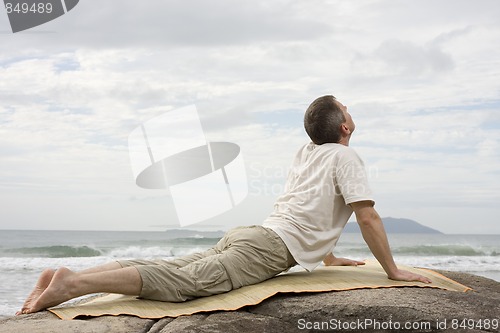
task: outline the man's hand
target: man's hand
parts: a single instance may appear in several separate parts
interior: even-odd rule
[[[398,269],[394,261],[389,245],[382,221],[380,217],[373,207],[373,202],[369,201],[353,202],[351,205],[354,211],[364,239],[371,251],[384,269],[387,274],[389,279],[403,281],[418,281],[426,283],[431,283],[431,280],[418,274]]]
[[[327,255],[323,261],[326,267],[327,266],[352,266],[365,265],[365,262],[361,261],[358,261],[345,258],[338,258],[334,256],[334,255],[330,253],[331,254]]]
[[[403,270],[399,269],[389,276],[388,275],[389,279],[399,281],[417,281],[425,283],[432,283],[432,281],[428,278],[424,276],[418,274]]]

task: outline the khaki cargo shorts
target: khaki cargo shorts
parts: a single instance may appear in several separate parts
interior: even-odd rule
[[[118,261],[123,267],[134,266],[140,274],[143,283],[140,297],[147,299],[174,302],[179,302],[203,296],[207,296],[222,293],[248,285],[256,284],[272,277],[297,264],[280,237],[272,230],[259,226],[233,228],[212,248],[204,252],[194,254],[172,260],[132,260]]]

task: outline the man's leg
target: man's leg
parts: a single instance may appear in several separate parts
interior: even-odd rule
[[[89,294],[102,292],[111,293],[115,293],[138,296],[142,288],[142,280],[139,273],[135,267],[121,268],[92,273],[77,273],[65,268],[58,269],[53,275],[49,284],[38,296],[33,294],[26,302],[21,312],[24,313],[33,313],[64,302],[77,297]],[[47,278],[42,279],[44,273],[47,274],[45,270],[39,280],[39,288],[44,287],[42,282],[46,283]]]
[[[27,298],[21,310],[16,313],[16,315],[22,314],[34,301],[38,299],[40,295],[44,292],[51,282],[56,270],[52,269],[45,269],[41,274],[34,288],[30,294]],[[79,273],[82,274],[94,273],[108,271],[123,268],[118,262],[109,262],[109,263],[80,271]]]
[[[180,302],[199,297],[223,293],[240,287],[257,283],[270,278],[296,264],[292,256],[279,236],[268,229],[260,227],[237,228],[227,234],[217,245],[214,249],[203,254],[198,254],[175,261],[157,265],[139,265],[135,266],[140,273],[143,283],[141,297],[147,299],[174,302]]]
[[[113,270],[124,268],[116,261],[112,262],[110,262],[105,264],[93,267],[81,271],[78,273],[84,274],[95,273]]]
[[[140,297],[146,299],[171,302],[181,302],[202,296],[206,296],[226,292],[232,290],[232,284],[226,271],[219,259],[222,254],[215,254],[190,263],[183,267],[177,267],[171,264],[159,265],[145,265],[135,266],[140,273],[143,283]]]
[[[207,257],[210,257],[217,254],[221,252],[221,250],[216,247],[214,247],[202,252],[199,252],[173,259],[169,260],[168,259],[168,264],[174,265],[175,267],[180,268],[184,267],[192,263],[200,260]]]
[[[241,227],[233,230],[228,236],[227,242],[229,245],[220,257],[220,261],[226,269],[230,277],[234,289],[253,284],[259,283],[287,270],[297,264],[280,237],[272,230],[259,226],[250,226],[248,227]]]
[[[36,285],[30,294],[25,301],[20,311],[17,312],[16,315],[22,314],[29,308],[30,304],[36,300],[45,290],[49,285],[56,271],[52,269],[45,269],[41,274],[37,281]]]

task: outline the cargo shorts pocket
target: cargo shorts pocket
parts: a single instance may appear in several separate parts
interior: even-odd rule
[[[219,260],[219,255],[214,255],[192,263],[179,269],[189,275],[193,282],[190,288],[186,288],[186,290],[180,291],[187,296],[196,297],[206,296],[223,293],[232,290],[232,283],[223,264]]]

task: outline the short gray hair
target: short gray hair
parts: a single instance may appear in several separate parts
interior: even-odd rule
[[[344,114],[339,106],[336,102],[336,98],[330,94],[316,99],[310,104],[305,113],[304,120],[304,126],[307,133],[314,143],[320,145],[326,143],[338,143],[341,139],[341,125],[347,121]]]

